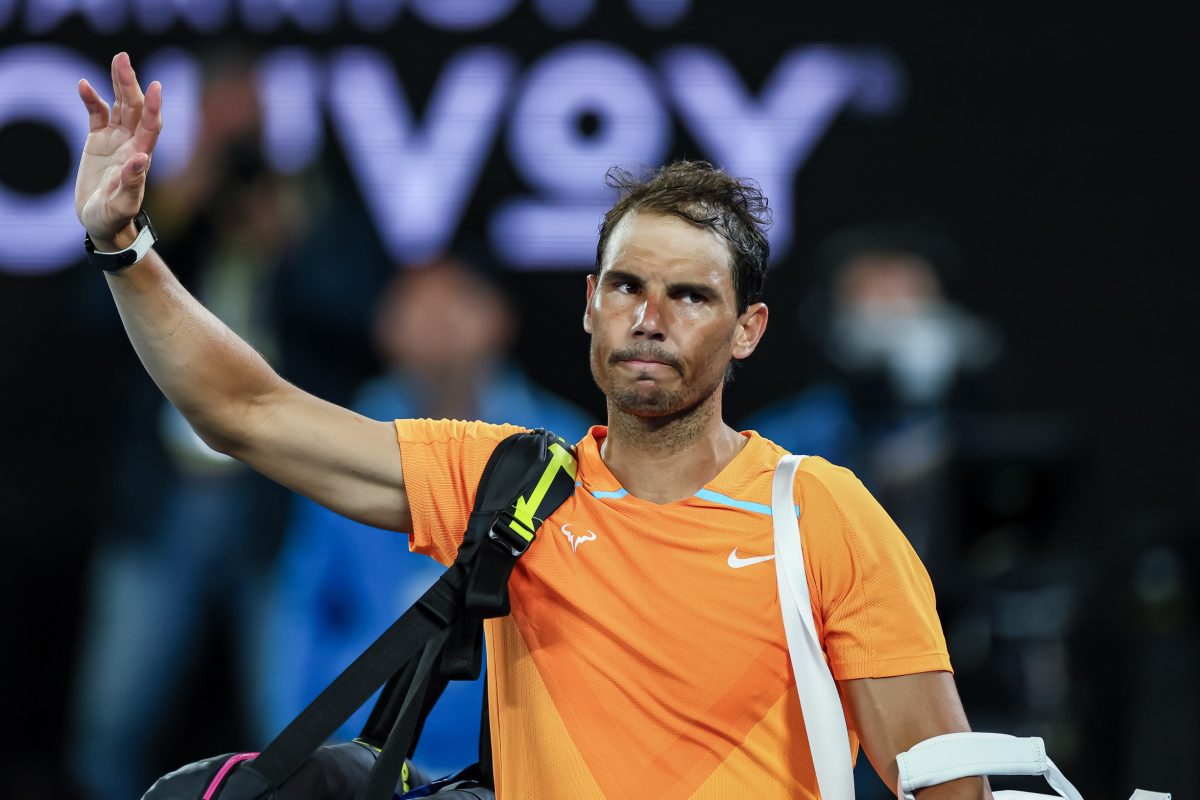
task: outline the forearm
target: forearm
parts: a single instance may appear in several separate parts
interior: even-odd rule
[[[126,331],[139,358],[159,388],[209,444],[222,451],[233,449],[256,424],[256,411],[262,407],[262,400],[286,385],[261,356],[188,293],[157,254],[152,250],[139,264],[116,273],[105,273]]]
[[[371,420],[313,397],[288,384],[254,351],[188,293],[153,250],[136,265],[106,276],[120,315],[137,354],[157,385],[210,445],[241,460],[267,476],[344,515],[377,527],[408,530],[411,522],[395,430],[391,424]],[[111,108],[85,79],[79,82],[78,91],[88,112],[89,130],[76,180],[76,213],[99,253],[115,253],[130,247],[138,234],[134,220],[143,202],[146,173],[162,121],[162,87],[154,81],[143,96],[127,54],[119,53],[112,62],[115,101]]]
[[[864,679],[845,681],[844,688],[849,697],[865,753],[886,785],[895,792],[899,779],[897,756],[922,741],[939,735],[970,730],[950,674],[946,672],[929,672],[879,679]],[[916,792],[917,800],[990,800],[991,792],[985,777],[970,777],[931,786]]]

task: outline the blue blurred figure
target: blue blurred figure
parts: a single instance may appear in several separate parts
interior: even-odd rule
[[[475,266],[455,258],[444,258],[426,266],[405,270],[383,294],[375,327],[376,344],[389,370],[362,387],[351,407],[370,418],[456,418],[548,428],[572,442],[584,436],[589,422],[581,411],[531,382],[507,357],[517,330],[516,316],[503,291]],[[264,736],[276,734],[445,570],[430,559],[409,555],[406,535],[375,529],[343,518],[306,499],[297,497],[276,570],[260,672]],[[452,682],[427,721],[414,760],[427,773],[441,775],[476,761],[483,685],[479,682]],[[338,738],[349,739],[359,734],[369,712],[369,703],[338,731]]]

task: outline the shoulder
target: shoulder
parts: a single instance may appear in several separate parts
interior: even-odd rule
[[[743,450],[709,487],[732,497],[770,506],[775,471],[782,458],[791,454],[788,449],[750,429],[742,433],[748,440]],[[854,485],[862,486],[853,473],[818,456],[805,456],[796,472],[793,494],[802,509],[807,502],[819,502],[825,505],[831,504],[834,498],[854,496]]]
[[[851,470],[833,463],[823,457],[815,455],[795,454],[803,457],[796,472],[795,481],[795,492],[798,498],[805,490],[828,496],[853,495],[860,491],[866,491],[857,477]],[[753,448],[752,458],[747,466],[753,471],[761,473],[773,473],[778,463],[784,456],[793,455],[787,448],[752,430],[745,433],[749,438],[748,448]]]
[[[822,495],[833,501],[844,501],[869,493],[858,477],[851,470],[831,462],[820,456],[810,455],[804,458],[797,470],[795,481],[796,495],[805,493]]]
[[[411,539],[412,549],[431,555],[443,564],[451,563],[461,541],[474,501],[479,482],[489,459],[499,444],[508,436],[527,430],[516,426],[491,424],[475,421],[410,419],[394,421],[413,524]]]
[[[807,456],[797,470],[793,492],[800,514],[810,518],[819,517],[842,528],[849,537],[856,538],[867,529],[874,529],[879,521],[887,516],[878,502],[853,471],[818,456]]]
[[[811,524],[817,522],[822,529],[840,528],[853,538],[856,530],[861,529],[866,519],[873,519],[883,512],[876,500],[852,471],[816,455],[805,455],[796,471],[793,487],[793,497],[801,516]],[[790,454],[786,448],[751,432],[751,445],[755,446],[755,467],[760,473],[760,491],[769,492],[769,482],[780,459]]]
[[[419,419],[395,420],[397,436],[401,443],[415,443],[438,444],[459,442],[464,443],[476,442],[497,444],[512,434],[523,432],[526,428],[505,424],[494,424],[476,421]]]

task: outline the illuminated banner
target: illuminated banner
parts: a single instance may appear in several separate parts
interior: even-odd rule
[[[649,58],[618,42],[587,38],[587,21],[597,11],[590,0],[539,0],[520,10],[540,20],[561,44],[532,58],[514,45],[472,43],[519,9],[516,0],[24,0],[0,0],[0,26],[42,36],[81,20],[98,33],[129,31],[150,42],[167,31],[264,33],[307,43],[275,45],[262,53],[256,65],[264,116],[264,156],[284,174],[304,171],[329,147],[340,147],[386,249],[400,265],[423,259],[451,245],[471,204],[485,203],[486,235],[499,258],[515,269],[584,269],[593,261],[598,221],[612,199],[602,175],[615,164],[638,172],[679,154],[681,131],[696,148],[687,152],[759,181],[775,212],[771,238],[776,258],[787,254],[792,238],[793,189],[797,172],[842,111],[887,115],[903,100],[904,75],[894,59],[879,49],[801,44],[782,52],[763,84],[753,91],[739,74],[736,56],[713,44],[671,43],[667,33],[687,34],[688,0],[628,0],[629,22],[655,31],[660,45]],[[39,123],[61,135],[76,159],[86,132],[86,117],[73,88],[80,76],[105,87],[106,60],[60,45],[24,44],[0,50],[0,126],[20,120]],[[34,197],[0,185],[0,269],[28,274],[60,269],[80,259],[80,232],[73,210],[73,174],[61,186]],[[164,45],[136,63],[143,84],[158,78],[164,84],[166,127],[156,151],[152,179],[168,177],[186,164],[194,144],[201,77],[198,51]],[[335,45],[359,33],[403,26],[407,16],[460,42],[436,68],[437,78],[418,115],[405,84],[406,69],[430,70],[429,63],[406,63],[403,50],[372,45]],[[501,166],[518,176],[525,190],[498,197],[480,189],[491,169]],[[333,48],[311,46],[313,33],[327,37]],[[324,141],[327,122],[336,141]]]

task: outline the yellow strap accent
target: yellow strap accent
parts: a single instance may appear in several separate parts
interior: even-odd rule
[[[356,738],[352,740],[352,741],[371,750],[377,754],[381,753],[381,748],[377,747],[373,745],[361,738]]]
[[[536,527],[534,516],[560,469],[565,470],[572,480],[575,480],[577,472],[577,462],[569,450],[556,443],[548,445],[552,456],[528,499],[519,496],[516,501],[513,514],[515,520],[510,523],[510,528],[527,541],[532,541]]]

